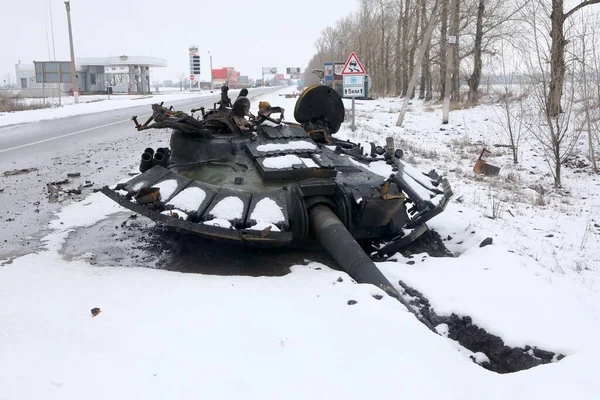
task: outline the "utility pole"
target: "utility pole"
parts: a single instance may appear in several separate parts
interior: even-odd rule
[[[78,83],[76,73],[74,50],[73,42],[72,29],[70,15],[70,1],[65,1],[66,11],[67,11],[68,27],[70,45],[71,63],[70,73],[71,75],[72,88],[74,97],[74,102],[79,104],[79,94]]]
[[[212,56],[209,50],[208,55],[209,53],[210,63],[210,67],[211,85],[211,90],[215,89],[214,88],[214,84],[213,69],[212,60]]]
[[[48,1],[49,5],[50,18],[51,28],[52,45],[53,53],[53,61],[56,61],[55,48],[54,32],[53,25],[53,17],[51,4],[51,0]],[[57,83],[59,106],[63,105],[62,104],[61,95],[61,87],[60,78],[58,83]]]

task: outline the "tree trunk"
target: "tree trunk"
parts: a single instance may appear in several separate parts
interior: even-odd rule
[[[419,9],[415,3],[415,10],[416,16],[415,21],[415,25],[413,33],[413,44],[410,51],[409,61],[410,69],[411,67],[410,74],[412,76],[414,72],[419,66],[414,63],[415,54],[418,43],[418,22],[420,18],[420,14]],[[411,98],[414,98],[415,94],[415,88],[413,87],[410,94]]]
[[[555,184],[554,186],[559,189],[562,185],[561,184],[561,168],[560,149],[559,144],[557,144],[555,150],[555,171],[554,178]]]
[[[386,50],[385,45],[385,16],[383,0],[380,0],[381,12],[381,44],[380,65],[379,63],[380,70],[379,70],[381,90],[384,96],[387,91],[386,83],[386,79],[387,71],[383,70],[385,63],[385,54]]]
[[[409,54],[408,43],[408,39],[409,29],[408,31],[409,23],[409,16],[410,0],[405,0],[404,7],[403,33],[402,39],[403,41],[403,57],[402,90],[402,94],[405,95],[407,91],[409,80],[408,78],[410,69],[409,64],[410,59]]]
[[[430,50],[430,46],[426,49],[425,58],[427,59],[427,63],[426,68],[424,72],[426,76],[426,84],[427,86],[426,91],[425,100],[428,101],[432,100],[433,96],[433,89],[431,73],[430,55],[429,54]]]
[[[566,69],[564,55],[566,40],[565,42],[563,27],[564,27],[565,15],[563,11],[563,0],[552,0],[551,25],[551,30],[550,34],[551,38],[551,58],[550,63],[551,71],[550,84],[546,108],[547,114],[551,117],[555,117],[560,113],[561,109],[560,101],[562,96],[565,72]]]
[[[482,48],[483,28],[484,0],[479,0],[477,16],[476,31],[474,47],[474,66],[472,75],[468,79],[469,92],[468,93],[468,102],[472,104],[477,104],[479,95],[478,90],[481,78],[482,62]]]
[[[421,62],[420,69],[421,67],[421,73],[419,89],[419,99],[425,99],[426,83],[426,72],[427,66],[429,61],[427,55],[427,50]],[[423,43],[424,36],[426,28],[426,20],[425,16],[426,10],[426,0],[420,0],[420,36],[420,42]]]
[[[588,134],[589,157],[593,167],[594,171],[598,171],[594,150],[593,141],[591,122],[590,109],[592,106],[590,103],[590,97],[588,91],[588,87],[587,72],[585,56],[586,54],[586,42],[587,38],[583,37],[582,40],[582,52],[583,56],[582,65],[583,92],[584,100],[585,116]]]
[[[395,95],[399,97],[402,93],[402,70],[403,66],[401,60],[401,54],[402,32],[402,3],[400,0],[400,10],[397,21],[397,37],[395,47],[395,62],[396,66],[395,73]]]
[[[443,101],[445,94],[445,85],[446,67],[447,37],[448,15],[448,2],[443,0],[441,11],[441,25],[440,48],[440,52],[439,56],[440,60],[440,95],[439,99]]]
[[[600,101],[600,68],[598,64],[598,58],[596,52],[597,45],[596,44],[596,32],[592,32],[592,54],[594,62],[594,67],[596,75],[596,88],[598,101]]]
[[[452,89],[452,73],[453,59],[459,55],[454,55],[455,49],[455,43],[448,42],[446,46],[447,53],[446,58],[447,64],[446,68],[445,85],[446,88],[443,103],[443,113],[442,124],[447,124],[449,121],[449,113]],[[451,0],[450,7],[450,35],[452,35],[455,30],[455,21],[454,14],[456,10],[456,4],[459,0]]]
[[[391,83],[390,62],[390,44],[391,38],[389,34],[386,40],[386,47],[385,68],[385,72],[384,70],[385,78],[385,86],[386,96],[391,90]]]
[[[456,41],[454,48],[455,55],[453,60],[452,86],[451,91],[451,102],[460,102],[460,67],[459,44],[459,39],[460,15],[460,1],[462,0],[457,0],[454,15],[454,22],[452,35],[455,37]]]

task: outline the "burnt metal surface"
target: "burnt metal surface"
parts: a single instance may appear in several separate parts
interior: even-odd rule
[[[153,128],[173,128],[169,148],[143,149],[139,175],[113,188],[104,188],[102,192],[126,208],[173,228],[207,237],[257,245],[279,245],[300,244],[310,238],[309,210],[320,203],[332,210],[354,239],[378,241],[381,256],[400,249],[427,231],[426,221],[443,211],[452,193],[448,182],[433,171],[426,173],[417,170],[401,160],[403,150],[394,148],[393,140],[389,137],[384,147],[371,144],[367,150],[354,143],[333,138],[344,118],[344,106],[336,92],[324,86],[315,86],[307,89],[298,99],[294,112],[298,124],[283,122],[284,109],[260,101],[258,115],[250,113],[250,100],[240,95],[233,104],[227,96],[227,89],[223,87],[221,100],[211,109],[200,108],[201,116],[190,115],[159,104],[152,105],[153,114],[143,125],[134,120],[138,131]],[[380,176],[369,167],[372,162],[387,163],[392,171],[391,176]],[[180,210],[177,206],[192,200],[193,209]],[[192,192],[204,197],[194,200],[187,197]],[[272,210],[263,209],[267,203]]]

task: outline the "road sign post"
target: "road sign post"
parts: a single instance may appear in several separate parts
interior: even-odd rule
[[[352,52],[343,67],[341,73],[343,77],[343,97],[352,98],[352,118],[351,131],[355,132],[355,97],[365,97],[365,83],[364,79],[366,72],[354,51]]]
[[[72,81],[70,72],[71,70],[71,63],[67,61],[41,61],[43,62],[34,61],[35,79],[36,83],[42,83],[43,96],[45,101],[45,83],[57,83],[58,85],[59,107],[61,104],[60,83],[71,83]]]

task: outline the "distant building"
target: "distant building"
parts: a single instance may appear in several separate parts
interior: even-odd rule
[[[142,94],[151,93],[150,67],[167,67],[167,60],[153,57],[123,55],[118,57],[77,58],[76,64],[79,92],[88,94],[99,93],[106,93],[108,87],[113,93]],[[42,97],[41,90],[31,90],[32,89],[49,89],[56,88],[56,84],[36,83],[34,65],[17,63],[15,69],[18,88],[31,89],[26,91],[30,97]],[[62,92],[70,92],[72,83],[62,83],[60,87]]]
[[[232,67],[227,67],[219,69],[212,69],[212,78],[214,83],[214,87],[217,88],[225,84],[231,88],[238,88],[238,81],[240,76],[240,72],[238,72]]]

